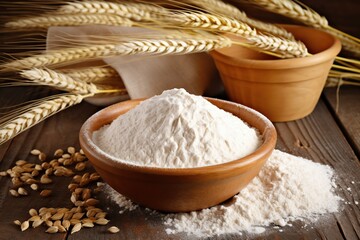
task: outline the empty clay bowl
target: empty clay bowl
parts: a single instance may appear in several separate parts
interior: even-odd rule
[[[334,59],[341,49],[341,45],[340,41],[331,35],[320,30],[307,27],[291,25],[281,25],[295,36],[296,39],[300,40],[307,46],[308,50],[312,55],[307,57],[287,59],[278,59],[251,49],[237,45],[226,48],[218,49],[211,52],[221,76],[225,89],[230,100],[243,104],[261,112],[272,121],[279,122],[295,120],[305,117],[312,112],[318,101]]]
[[[99,149],[92,140],[92,133],[104,125],[111,123],[115,118],[133,108],[141,102],[140,100],[132,100],[119,103],[108,107],[95,114],[86,121],[80,131],[80,143],[83,150],[96,170],[109,185],[123,195],[143,206],[158,210],[170,212],[183,212],[202,209],[221,203],[236,194],[243,188],[256,176],[275,147],[276,139],[276,131],[271,121],[259,113],[247,107],[231,102],[213,99],[207,99],[212,103],[220,108],[233,114],[259,130],[263,137],[263,143],[256,151],[246,157],[222,164],[193,168],[160,168],[136,166],[116,161]]]

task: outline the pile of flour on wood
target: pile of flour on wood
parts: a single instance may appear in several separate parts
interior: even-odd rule
[[[244,231],[252,233],[261,233],[265,231],[267,226],[271,225],[282,226],[291,225],[291,221],[296,220],[300,220],[307,223],[316,221],[320,215],[332,213],[338,211],[340,199],[334,192],[336,186],[334,182],[334,171],[328,166],[317,163],[276,150],[275,150],[262,169],[257,177],[245,188],[229,202],[210,208],[188,213],[168,214],[161,215],[163,216],[167,234],[186,233],[193,236],[204,237],[233,233],[240,234]],[[131,210],[136,208],[136,205],[114,190],[107,186],[105,191],[113,201],[115,201],[123,210]]]
[[[191,95],[183,89],[174,89],[165,91],[160,95],[144,101],[135,108],[115,119],[112,123],[101,128],[93,134],[93,139],[97,146],[106,153],[118,159],[135,165],[170,168],[189,168],[219,164],[241,158],[253,152],[260,146],[262,139],[257,130],[248,126],[245,122],[231,114],[220,109],[200,96]]]

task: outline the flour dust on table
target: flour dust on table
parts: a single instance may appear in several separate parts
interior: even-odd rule
[[[306,159],[275,150],[260,172],[259,175],[238,194],[233,197],[229,204],[222,204],[209,208],[197,211],[187,213],[167,214],[160,214],[163,219],[165,231],[169,234],[184,233],[195,236],[202,237],[207,237],[216,235],[247,232],[257,234],[265,232],[268,226],[274,225],[282,227],[285,226],[291,226],[291,221],[299,220],[305,223],[315,222],[322,216],[338,211],[341,198],[334,194],[336,186],[334,178],[334,172],[332,168]],[[106,185],[105,191],[111,199],[117,203],[121,208],[121,212],[134,209],[137,206],[128,199]]]

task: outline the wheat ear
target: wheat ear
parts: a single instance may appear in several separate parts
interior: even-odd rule
[[[289,40],[273,36],[268,36],[263,34],[257,33],[257,31],[245,23],[231,18],[201,13],[180,13],[174,18],[174,22],[184,27],[188,27],[192,29],[202,29],[208,31],[216,31],[226,33],[233,33],[242,37],[248,40],[250,44],[241,44],[245,46],[258,48],[261,51],[275,55],[282,58],[304,57],[308,55],[307,48],[302,42],[298,41]]]
[[[186,54],[190,53],[210,51],[217,48],[227,47],[231,45],[231,40],[227,38],[216,36],[216,38],[204,40],[191,39],[187,39],[147,40],[149,39],[141,40],[132,40],[121,42],[117,44],[94,45],[85,47],[72,48],[54,51],[42,54],[32,56],[7,63],[2,66],[3,70],[20,69],[26,69],[44,67],[88,59],[119,55],[122,56],[145,53],[162,55],[171,54]]]
[[[285,39],[272,36],[260,35],[255,36],[257,37],[251,37],[247,39],[254,45],[261,49],[269,51],[279,55],[283,58],[304,57],[308,55],[308,52],[306,47],[302,42],[298,41],[293,41]]]
[[[256,0],[252,1],[246,0],[241,0],[241,1],[256,5],[261,7],[269,11],[288,17],[301,22],[306,25],[313,27],[322,29],[335,36],[339,38],[342,42],[343,48],[358,55],[360,54],[360,40],[352,36],[331,27],[328,23],[327,19],[305,5],[300,3],[300,1],[298,5],[297,1],[285,0]]]
[[[138,21],[147,20],[151,19],[155,15],[161,14],[168,11],[163,8],[147,4],[137,3],[119,3],[100,1],[80,1],[78,2],[69,2],[63,6],[58,9],[57,13],[62,14],[87,13],[86,14],[92,13],[103,14],[114,14],[126,18]]]
[[[82,94],[94,94],[98,92],[97,87],[93,84],[75,80],[69,76],[49,69],[43,69],[33,68],[33,69],[21,71],[20,75],[39,84],[53,87],[59,90],[66,91],[71,93]]]
[[[51,26],[66,26],[89,25],[94,24],[111,25],[128,26],[132,26],[132,22],[128,19],[113,15],[93,14],[76,14],[72,15],[50,15],[46,16],[25,18],[10,22],[6,23],[5,26],[11,28],[15,29],[34,28],[47,28]]]
[[[97,83],[108,82],[109,80],[116,79],[118,80],[119,76],[115,69],[111,67],[90,67],[92,68],[78,69],[71,69],[63,70],[62,72],[74,79],[79,80],[86,82],[93,83]]]
[[[338,38],[341,42],[342,44],[342,48],[348,51],[353,53],[357,56],[360,56],[360,44],[356,42],[350,38],[346,35],[340,33],[336,31],[334,31],[330,29],[325,29],[325,31],[333,35]]]
[[[305,9],[301,7],[301,6],[290,0],[241,0],[241,1],[253,4],[261,7],[269,11],[286,16],[286,17],[290,17],[307,25],[319,28],[328,28],[328,22],[326,18],[320,15],[314,11],[310,9]]]
[[[116,48],[116,45],[112,44],[106,44],[102,45],[95,45],[82,47],[72,48],[68,48],[60,50],[50,51],[42,54],[34,55],[21,59],[16,60],[6,63],[1,66],[2,71],[28,69],[38,67],[42,67],[54,65],[79,61],[79,60],[96,58],[106,56],[112,54]]]
[[[32,104],[28,109],[19,115],[14,117],[0,125],[0,145],[16,136],[22,132],[35,125],[47,118],[71,106],[75,105],[79,103],[86,97],[90,96],[92,95],[66,94],[64,95],[55,95],[52,99],[48,99],[44,101],[40,101],[36,104]]]
[[[131,41],[122,43],[118,45],[117,49],[121,52],[126,52],[127,55],[132,55],[141,53],[144,54],[167,55],[168,54],[185,54],[210,51],[218,48],[229,47],[232,43],[230,39],[223,37],[218,36],[216,39],[208,39],[204,40],[200,39],[170,39],[162,40],[158,39],[154,40]]]
[[[240,10],[236,7],[230,4],[228,4],[220,0],[187,0],[188,3],[194,4],[206,10],[216,13],[221,14],[224,16],[228,16],[243,22],[263,32],[265,32],[275,36],[279,36],[288,39],[294,40],[294,36],[289,32],[282,28],[275,25],[266,23],[264,22],[249,18],[246,13]]]

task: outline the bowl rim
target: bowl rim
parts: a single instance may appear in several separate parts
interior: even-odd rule
[[[107,107],[97,112],[87,119],[81,128],[79,134],[80,145],[84,152],[91,156],[89,159],[95,167],[99,167],[96,161],[103,163],[107,168],[107,170],[115,169],[120,167],[122,170],[146,174],[157,175],[169,175],[180,176],[201,175],[218,174],[241,168],[252,163],[269,156],[275,147],[277,139],[277,133],[275,127],[271,121],[259,112],[246,106],[232,102],[218,99],[205,97],[209,102],[215,101],[227,104],[231,104],[241,108],[245,111],[249,112],[265,123],[266,126],[262,134],[263,141],[259,147],[252,153],[242,158],[227,162],[214,165],[190,168],[165,168],[149,166],[142,166],[116,160],[110,155],[98,148],[92,139],[92,133],[90,129],[94,121],[100,117],[104,112],[117,107],[120,105],[132,103],[137,105],[145,99],[137,99],[120,102]],[[92,158],[96,159],[95,163]],[[110,122],[114,120],[113,118]]]
[[[276,24],[290,31],[294,29],[304,29],[310,31],[322,33],[325,36],[333,40],[332,44],[328,48],[321,52],[304,57],[299,58],[269,59],[260,60],[256,59],[238,58],[222,53],[222,49],[216,49],[210,52],[216,61],[224,62],[231,65],[235,65],[235,63],[240,63],[244,66],[249,66],[253,68],[270,69],[283,69],[294,68],[295,65],[298,68],[302,67],[306,67],[328,61],[336,56],[340,52],[341,48],[341,43],[339,39],[332,35],[320,29],[313,28],[299,25],[287,24]]]

